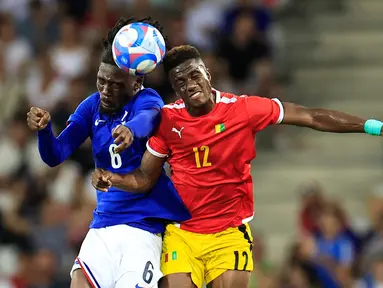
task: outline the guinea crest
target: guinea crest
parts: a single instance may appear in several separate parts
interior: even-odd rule
[[[154,70],[162,61],[166,51],[164,38],[158,29],[149,24],[141,22],[135,22],[122,27],[117,33],[113,41],[112,47],[113,59],[118,67],[131,75],[138,76],[142,76],[147,74]]]

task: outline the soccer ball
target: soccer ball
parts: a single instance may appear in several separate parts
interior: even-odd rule
[[[129,24],[120,29],[113,40],[112,49],[114,60],[118,67],[131,75],[140,76],[146,75],[155,69],[162,61],[166,51],[164,38],[158,30],[150,24],[139,22],[134,22],[136,23]]]

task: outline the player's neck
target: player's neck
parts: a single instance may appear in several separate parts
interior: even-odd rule
[[[190,115],[194,117],[198,117],[203,116],[208,114],[213,110],[216,103],[215,102],[215,96],[213,93],[212,96],[208,102],[203,105],[202,106],[193,108],[194,107],[187,107],[187,110]]]

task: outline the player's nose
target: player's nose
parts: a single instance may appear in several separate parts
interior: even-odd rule
[[[189,80],[187,83],[187,91],[190,93],[196,92],[197,89],[198,91],[198,86],[196,82],[193,80]]]

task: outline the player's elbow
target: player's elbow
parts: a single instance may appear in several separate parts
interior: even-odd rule
[[[61,159],[55,159],[44,157],[41,155],[41,157],[44,163],[47,165],[52,168],[56,167],[62,163],[63,162],[59,160]]]

